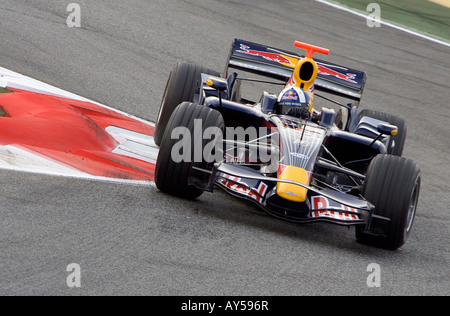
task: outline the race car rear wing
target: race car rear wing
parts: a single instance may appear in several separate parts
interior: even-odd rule
[[[243,70],[275,79],[281,80],[287,82],[291,77],[297,63],[303,56],[290,52],[234,38],[225,71],[226,78],[230,68]],[[338,65],[315,59],[318,66],[318,75],[315,81],[315,89],[346,97],[359,102],[361,99],[366,80],[366,76],[365,72],[347,68]]]

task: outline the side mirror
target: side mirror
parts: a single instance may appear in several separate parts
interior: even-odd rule
[[[220,78],[215,78],[209,77],[206,81],[206,85],[219,91],[224,91],[228,88],[228,84],[227,80]]]
[[[398,127],[397,126],[383,123],[381,123],[377,126],[377,130],[380,134],[385,135],[389,135],[393,136],[397,135],[398,131]]]
[[[382,135],[388,135],[393,136],[397,135],[398,131],[398,127],[394,125],[384,123],[380,123],[377,127],[377,130],[380,134],[375,138],[371,144],[371,146],[378,140],[380,139]]]
[[[217,90],[218,92],[219,101],[219,105],[222,106],[222,92],[228,89],[228,84],[227,80],[221,78],[217,78],[209,77],[206,81],[206,85],[212,88]]]

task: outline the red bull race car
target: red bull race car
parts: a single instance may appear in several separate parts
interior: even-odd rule
[[[413,160],[402,157],[406,134],[406,124],[402,118],[387,113],[366,109],[360,110],[359,105],[366,80],[366,73],[313,58],[315,54],[329,55],[327,49],[296,41],[294,46],[307,51],[304,56],[287,51],[234,38],[224,73],[186,62],[178,63],[170,73],[155,128],[154,141],[160,148],[155,171],[155,182],[158,189],[171,195],[194,200],[206,191],[212,192],[219,187],[235,197],[247,199],[277,218],[298,223],[325,222],[355,227],[356,239],[362,243],[395,250],[404,244],[412,228],[418,202],[421,179],[420,169]],[[263,91],[258,101],[244,97],[243,83],[280,87],[276,92]],[[316,110],[318,102],[327,102],[331,105]]]

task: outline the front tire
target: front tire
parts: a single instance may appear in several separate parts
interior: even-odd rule
[[[195,92],[199,89],[201,82],[201,74],[203,73],[214,76],[220,77],[220,73],[202,66],[186,62],[180,62],[171,70],[163,96],[154,132],[154,141],[157,146],[160,146],[168,122],[173,112],[178,105],[185,101],[192,102],[194,101]]]
[[[363,196],[371,203],[375,206],[375,214],[389,219],[389,221],[373,217],[369,232],[364,231],[364,228],[360,226],[356,227],[356,237],[358,241],[368,244],[394,250],[402,246],[408,237],[412,227],[417,207],[419,195],[421,179],[421,173],[416,163],[410,159],[391,155],[377,155],[372,161],[369,166],[363,188]]]
[[[224,122],[221,113],[217,111],[204,106],[188,102],[184,102],[177,107],[173,113],[169,121],[161,143],[160,149],[157,160],[155,172],[155,183],[158,189],[164,192],[175,196],[192,200],[200,196],[208,186],[210,175],[192,168],[195,167],[206,170],[211,170],[215,162],[223,158],[222,145],[222,141],[224,129]],[[181,140],[173,138],[172,132],[177,128],[181,128],[176,131],[185,131]],[[180,151],[173,153],[173,147],[178,148],[179,143],[183,141],[183,148],[182,160],[178,155]],[[210,138],[206,137],[205,130],[216,131]],[[196,128],[195,124],[202,123],[202,129]],[[209,146],[212,142],[218,143],[218,147]],[[202,150],[200,155],[194,151]],[[200,131],[203,135],[194,135]],[[214,151],[217,148],[221,148],[219,152]],[[200,141],[198,146],[196,142]]]

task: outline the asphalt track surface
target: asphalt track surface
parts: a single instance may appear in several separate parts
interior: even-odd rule
[[[414,159],[421,167],[423,178],[419,207],[412,233],[407,243],[399,251],[386,251],[357,243],[352,229],[327,224],[301,225],[284,222],[266,215],[247,203],[228,197],[222,193],[204,194],[198,201],[188,202],[162,194],[153,187],[84,180],[7,171],[0,171],[0,295],[356,295],[448,295],[450,287],[449,259],[450,203],[449,193],[450,77],[450,48],[387,27],[368,28],[364,19],[313,1],[249,1],[181,0],[79,1],[81,9],[81,28],[69,28],[66,24],[68,1],[3,0],[0,6],[0,65],[7,68],[151,121],[155,120],[165,84],[171,67],[180,60],[195,62],[222,72],[232,38],[237,37],[290,50],[295,39],[330,48],[331,53],[327,60],[368,72],[368,81],[361,106],[404,116],[408,125],[408,136],[404,155]],[[81,268],[81,288],[68,288],[66,266],[76,262]],[[367,283],[370,273],[367,269],[372,262],[381,268],[381,287],[369,287]]]

